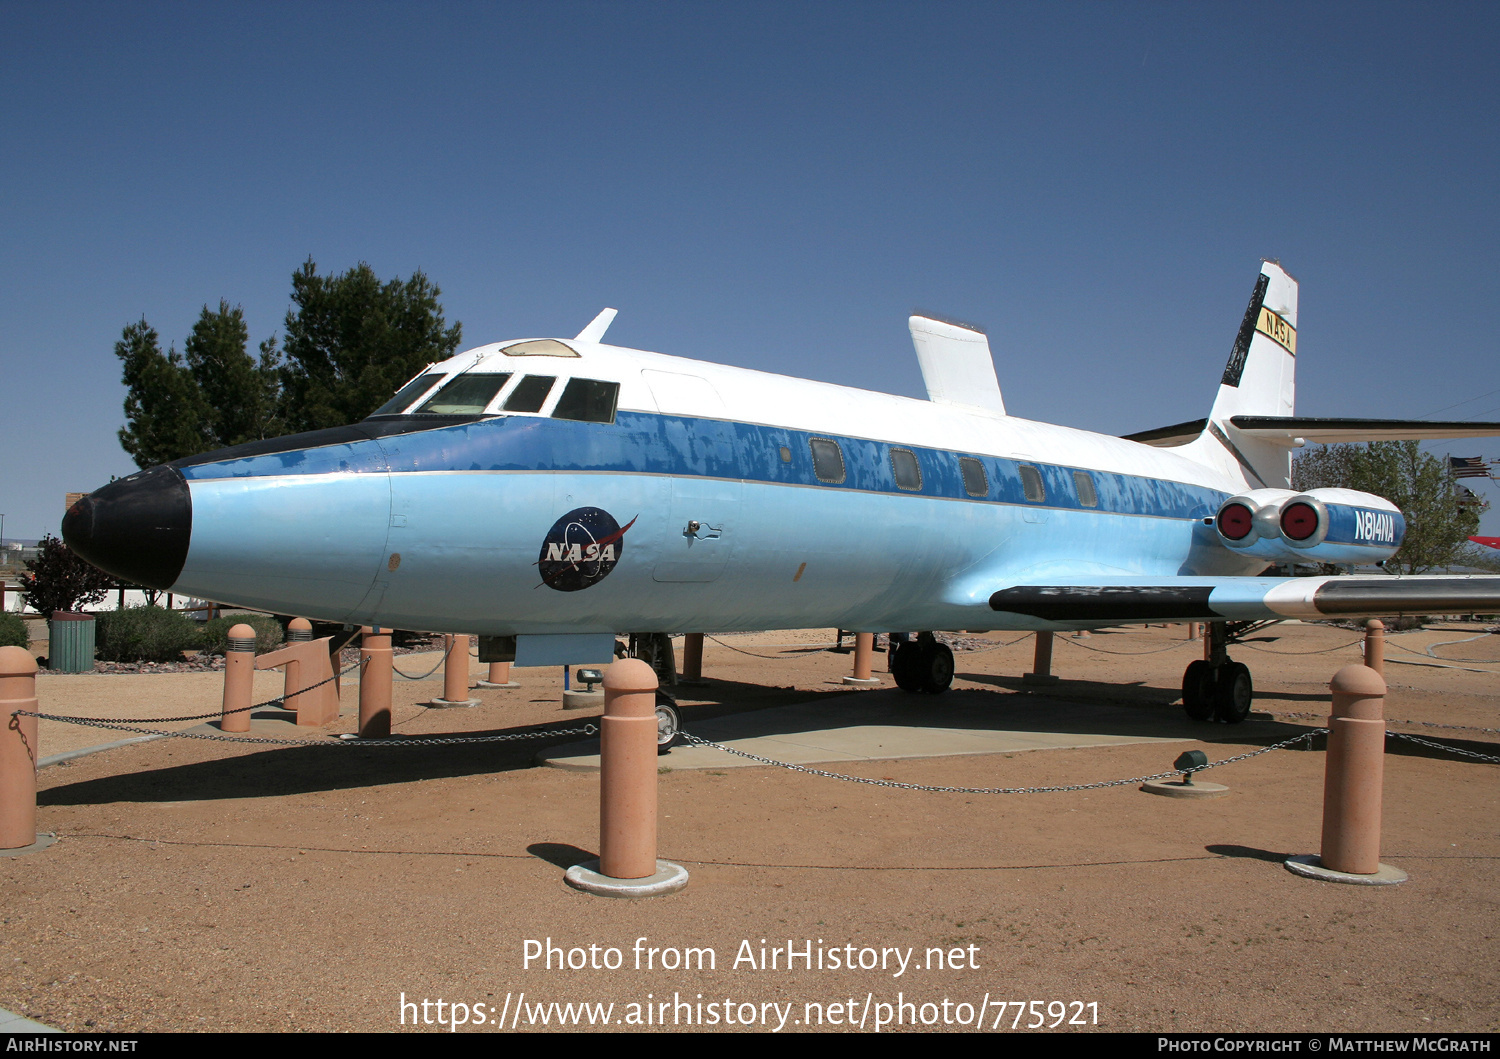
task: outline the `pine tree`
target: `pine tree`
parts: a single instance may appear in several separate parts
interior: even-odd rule
[[[384,403],[401,385],[429,364],[452,357],[461,340],[461,323],[446,329],[438,289],[418,270],[407,280],[380,281],[363,261],[343,275],[319,276],[311,258],[293,275],[293,310],[286,315],[285,362],[281,372],[285,413],[289,430],[310,430],[356,422]]]
[[[221,300],[216,313],[205,306],[183,347],[187,366],[203,399],[206,432],[213,447],[225,447],[284,434],[278,412],[279,384],[279,360],[274,337],[261,343],[259,364],[247,352],[248,332],[242,308]]]
[[[207,409],[197,384],[174,347],[163,355],[157,332],[143,320],[125,327],[120,341],[115,344],[115,354],[123,362],[123,381],[128,390],[124,405],[127,426],[119,431],[120,444],[142,469],[200,452],[210,446],[205,425]]]

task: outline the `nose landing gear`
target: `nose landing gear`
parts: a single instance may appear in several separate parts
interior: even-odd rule
[[[932,632],[921,632],[916,641],[899,644],[891,663],[891,670],[898,687],[909,692],[921,691],[931,694],[940,694],[950,688],[955,670],[953,654],[950,648],[936,640]]]

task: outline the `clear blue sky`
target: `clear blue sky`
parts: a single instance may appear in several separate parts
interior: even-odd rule
[[[1298,412],[1416,418],[1465,401],[1441,417],[1500,419],[1494,351],[1500,299],[1497,160],[1500,8],[1487,4],[861,3],[1,3],[0,50],[0,367],[4,453],[0,500],[10,538],[56,532],[66,491],[86,491],[135,468],[116,442],[124,393],[112,348],[124,325],[143,317],[179,347],[203,304],[243,304],[255,341],[282,330],[293,270],[310,256],[324,272],[366,261],[384,278],[425,271],[470,345],[511,337],[574,333],[606,304],[621,311],[609,337],[617,343],[919,396],[923,393],[904,318],[919,307],[986,325],[1011,413],[1118,434],[1205,415],[1262,257],[1278,258],[1302,283]],[[1500,441],[1440,444],[1435,451],[1500,458]]]

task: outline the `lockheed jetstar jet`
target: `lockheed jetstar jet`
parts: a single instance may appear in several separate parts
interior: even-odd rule
[[[982,330],[918,315],[909,324],[930,399],[922,401],[604,344],[609,308],[573,339],[535,338],[484,345],[429,367],[360,423],[211,452],[129,475],[78,501],[62,523],[66,542],[92,563],[127,581],[234,605],[357,625],[479,634],[485,658],[526,666],[608,661],[618,634],[834,627],[859,631],[920,630],[891,660],[900,687],[939,693],[952,682],[953,655],[929,630],[1076,630],[1135,622],[1210,621],[1211,657],[1188,666],[1182,693],[1190,715],[1236,723],[1250,710],[1251,675],[1226,649],[1245,622],[1500,609],[1500,577],[1262,577],[1276,563],[1368,564],[1393,556],[1403,540],[1404,517],[1389,500],[1345,489],[1290,489],[1291,450],[1310,442],[1498,435],[1500,425],[1294,417],[1298,284],[1277,263],[1264,263],[1207,419],[1121,438],[1009,416]]]

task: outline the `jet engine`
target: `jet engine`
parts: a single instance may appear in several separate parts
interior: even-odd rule
[[[1222,503],[1213,523],[1222,544],[1236,552],[1275,562],[1372,563],[1394,556],[1404,537],[1405,521],[1399,509],[1387,500],[1372,494],[1341,488],[1321,488],[1298,493],[1283,489],[1258,489],[1234,496]]]

